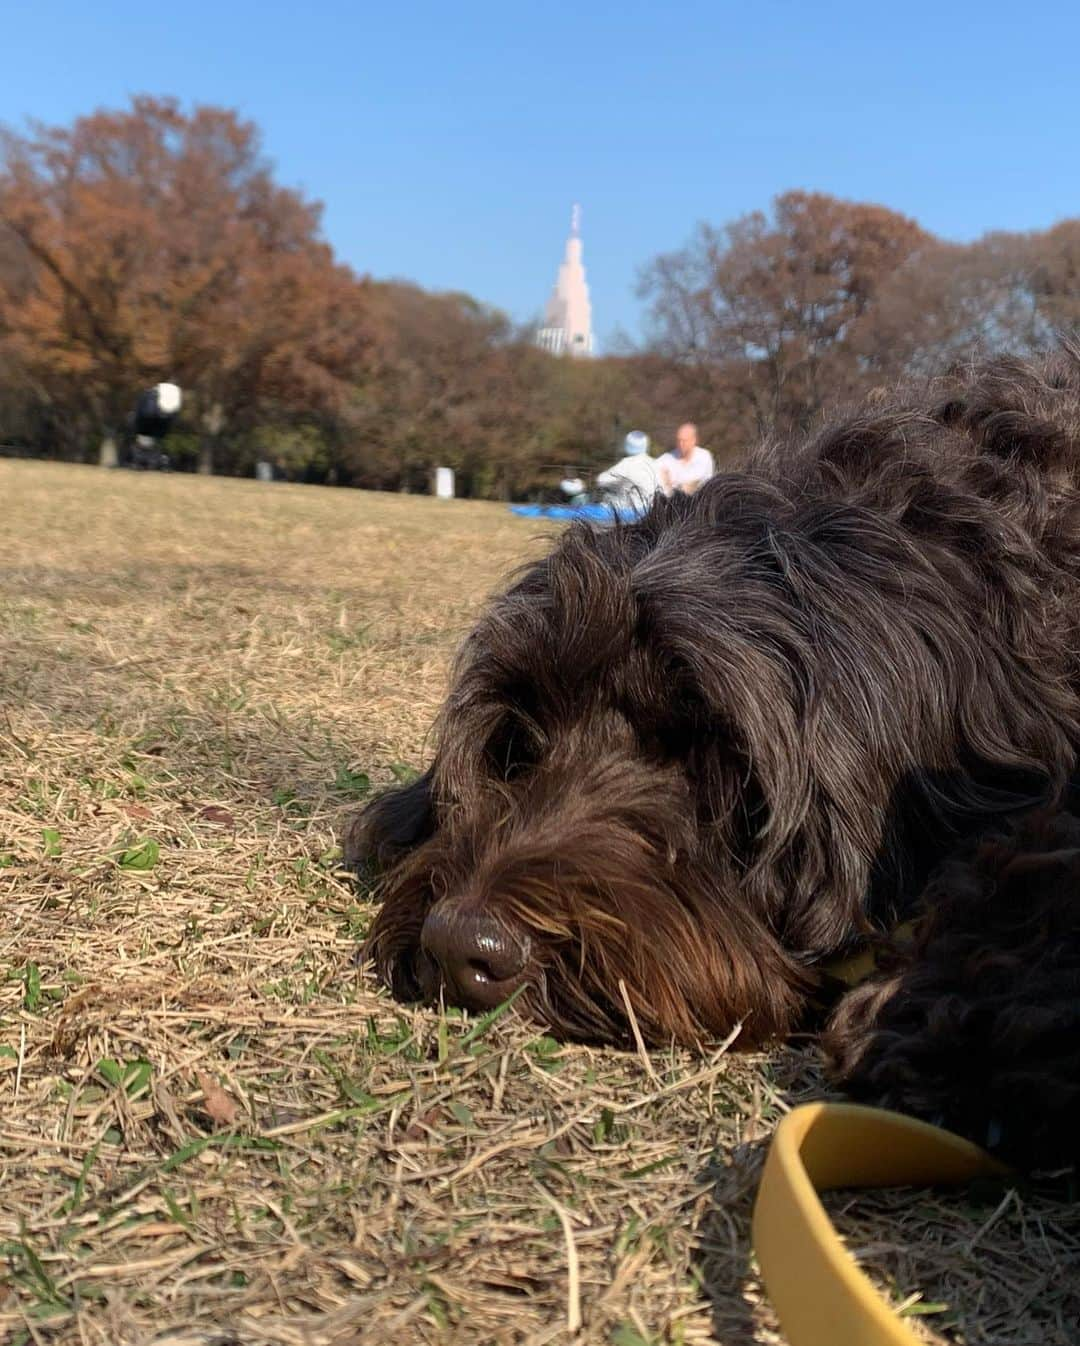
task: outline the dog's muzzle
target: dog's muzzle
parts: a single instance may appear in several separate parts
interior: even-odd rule
[[[525,982],[529,958],[529,945],[526,937],[520,937],[489,916],[460,905],[438,904],[427,914],[421,933],[421,945],[416,968],[417,979],[425,997],[436,1001],[441,991],[448,1003],[471,1009],[490,1009],[502,1003]]]

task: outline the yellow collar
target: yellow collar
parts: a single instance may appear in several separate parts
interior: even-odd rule
[[[873,945],[868,945],[853,954],[822,964],[821,969],[827,979],[841,983],[850,990],[869,978],[877,969],[878,949]],[[888,938],[893,944],[905,947],[914,942],[918,922],[908,921],[895,927]]]

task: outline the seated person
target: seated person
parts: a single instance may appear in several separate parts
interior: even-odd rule
[[[678,427],[675,450],[662,454],[656,465],[664,494],[670,495],[677,491],[691,494],[714,474],[714,463],[712,454],[697,443],[697,427],[690,422]]]
[[[646,510],[661,487],[656,461],[648,453],[650,443],[648,435],[640,431],[633,431],[626,435],[624,443],[624,457],[611,468],[597,476],[596,485],[608,502],[619,507],[630,507],[640,511]]]

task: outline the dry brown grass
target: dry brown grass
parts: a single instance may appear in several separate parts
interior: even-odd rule
[[[658,1053],[647,1070],[636,1056],[561,1047],[511,1014],[495,1022],[401,1009],[376,992],[351,961],[370,910],[338,868],[334,823],[356,798],[419,765],[452,648],[486,592],[535,545],[534,527],[494,506],[0,461],[0,1340],[31,1343],[312,1346],[357,1342],[705,1342],[779,1342],[747,1254],[748,1215],[765,1139],[783,1111],[821,1088],[809,1050],[753,1060]],[[898,1300],[941,1306],[923,1317],[958,1342],[1061,1343],[1078,1340],[1080,1233],[1075,1207],[998,1191],[988,1202],[895,1194],[838,1203],[846,1233]]]

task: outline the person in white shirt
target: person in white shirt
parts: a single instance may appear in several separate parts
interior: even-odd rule
[[[596,476],[596,485],[614,503],[643,511],[648,508],[656,494],[662,489],[656,461],[648,453],[650,443],[648,435],[640,431],[633,431],[626,435],[624,443],[624,457],[612,467]]]
[[[690,422],[679,426],[676,437],[676,449],[663,454],[656,462],[661,487],[667,496],[679,491],[689,494],[695,491],[714,474],[714,461],[711,453],[697,443],[697,427]]]

